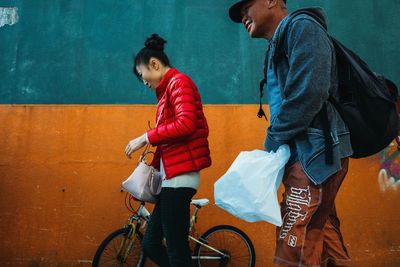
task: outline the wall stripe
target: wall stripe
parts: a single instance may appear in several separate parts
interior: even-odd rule
[[[120,183],[134,169],[135,161],[127,159],[123,153],[126,143],[147,129],[147,119],[154,119],[155,105],[0,105],[0,178],[0,252],[0,262],[2,266],[64,266],[88,266],[98,245],[109,232],[124,225],[129,214],[123,204],[124,195],[120,192]],[[399,240],[400,232],[400,220],[398,213],[400,194],[393,190],[381,191],[377,178],[379,170],[379,158],[374,156],[366,159],[351,161],[349,175],[345,180],[337,198],[337,207],[346,244],[355,266],[396,266],[400,264]],[[213,201],[213,183],[223,174],[240,151],[261,148],[267,123],[254,116],[258,109],[257,105],[204,105],[210,128],[210,141],[213,165],[201,173],[201,184],[196,198],[208,197]],[[257,267],[270,266],[274,251],[275,230],[273,226],[263,222],[250,224],[239,220],[213,205],[201,210],[197,228],[200,233],[217,224],[231,224],[243,229],[251,238],[257,250]]]

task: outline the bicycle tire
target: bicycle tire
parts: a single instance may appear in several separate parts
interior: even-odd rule
[[[201,267],[208,266],[222,266],[226,267],[231,266],[237,266],[246,267],[244,266],[254,267],[256,258],[254,247],[250,239],[244,232],[237,228],[229,225],[221,225],[210,228],[198,239],[202,242],[212,247],[229,255],[227,258],[222,258],[218,260],[202,259],[199,258],[195,259],[195,266]],[[217,253],[207,248],[199,243],[196,243],[196,245],[193,256],[197,257],[206,256],[218,256]]]
[[[144,266],[145,258],[143,255],[141,247],[142,234],[141,232],[137,232],[132,248],[125,261],[123,261],[118,250],[122,250],[125,254],[129,243],[130,242],[126,243],[127,239],[127,235],[129,234],[131,227],[126,227],[117,230],[113,232],[104,239],[98,248],[93,259],[92,266],[94,267],[117,266],[133,266],[142,267]]]

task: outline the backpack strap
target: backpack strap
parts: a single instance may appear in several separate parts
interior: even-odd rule
[[[264,86],[266,83],[266,78],[265,78],[260,81],[259,89],[260,93],[259,110],[257,114],[258,117],[260,118],[265,117],[266,121],[268,121],[268,120],[264,111],[262,107],[262,103],[263,91]]]
[[[262,118],[263,116],[268,122],[268,120],[264,111],[262,107],[262,103],[263,91],[264,87],[267,83],[267,76],[266,74],[268,62],[268,54],[271,47],[271,44],[269,44],[267,49],[265,53],[264,60],[263,75],[263,79],[260,81],[259,86],[260,97],[259,104],[259,110],[257,114],[258,118]]]

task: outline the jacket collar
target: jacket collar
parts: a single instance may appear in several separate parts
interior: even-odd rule
[[[170,81],[173,77],[174,76],[180,72],[175,68],[170,68],[165,74],[156,88],[156,95],[158,100],[160,100],[163,96],[166,89]]]
[[[302,8],[297,10],[290,14],[282,20],[273,37],[271,40],[273,42],[277,45],[282,45],[283,42],[285,38],[283,38],[287,33],[291,21],[295,19],[297,16],[302,15],[307,15],[312,18],[320,24],[327,30],[326,18],[326,14],[322,8],[314,7],[316,8]]]

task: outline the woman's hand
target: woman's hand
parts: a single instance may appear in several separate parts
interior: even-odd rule
[[[131,154],[141,148],[147,144],[146,134],[143,134],[143,135],[132,140],[128,143],[125,149],[125,153],[128,158],[131,158]]]

